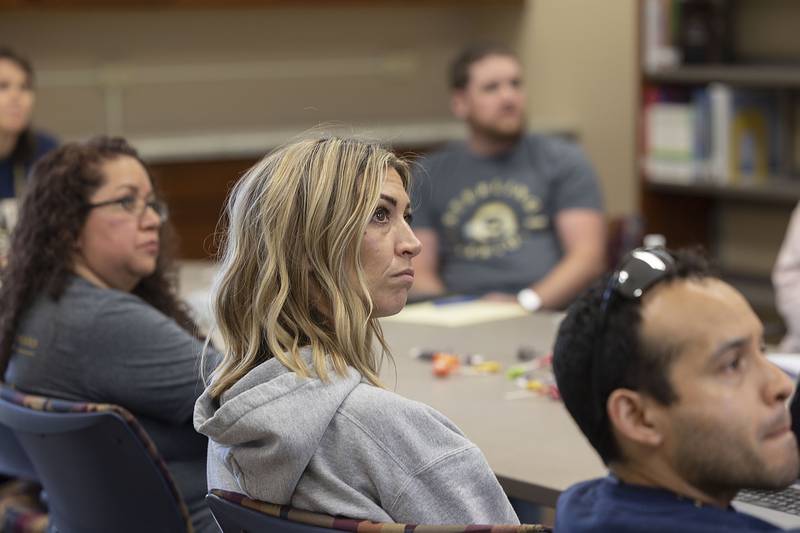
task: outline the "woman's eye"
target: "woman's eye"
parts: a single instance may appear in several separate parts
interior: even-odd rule
[[[373,215],[373,219],[375,222],[382,223],[388,221],[389,217],[389,211],[384,207],[378,207],[375,211]]]
[[[407,224],[411,225],[413,221],[413,217],[414,218],[412,213],[406,213],[404,216],[404,218]]]
[[[125,210],[133,212],[136,208],[137,200],[135,197],[131,196],[120,198],[119,203]]]
[[[723,369],[727,372],[734,372],[738,371],[741,365],[742,359],[741,355],[737,354],[735,356],[728,360]]]

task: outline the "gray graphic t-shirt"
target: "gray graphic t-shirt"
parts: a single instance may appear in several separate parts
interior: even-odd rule
[[[472,154],[464,143],[453,143],[443,150],[423,159],[415,174],[413,190],[414,227],[432,229],[438,234],[440,273],[449,293],[478,294],[493,291],[516,292],[542,278],[561,260],[562,252],[553,221],[559,211],[576,207],[602,211],[602,199],[594,171],[580,148],[575,144],[559,138],[530,134],[519,141],[512,151],[495,157],[483,157]]]

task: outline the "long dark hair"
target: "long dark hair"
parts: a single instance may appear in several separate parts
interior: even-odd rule
[[[121,138],[96,137],[84,143],[69,143],[51,152],[36,163],[33,168],[20,210],[18,222],[12,235],[7,265],[0,275],[0,380],[8,364],[17,327],[24,310],[40,294],[46,294],[56,300],[61,297],[72,274],[72,260],[76,242],[84,225],[88,212],[87,202],[92,193],[103,183],[101,164],[126,155],[141,161],[137,151]],[[162,224],[160,240],[163,244],[154,272],[140,281],[131,292],[174,320],[190,333],[195,334],[197,329],[184,304],[175,295],[175,274],[171,259],[172,230],[168,224]]]
[[[27,165],[32,162],[36,152],[36,139],[30,124],[28,124],[18,137],[16,143],[9,156],[11,163],[21,163]],[[0,60],[4,60],[12,62],[25,72],[29,84],[33,87],[34,81],[34,72],[33,67],[30,61],[10,48],[0,46]]]

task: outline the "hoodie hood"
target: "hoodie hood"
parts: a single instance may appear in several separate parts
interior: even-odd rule
[[[326,384],[315,376],[304,378],[289,370],[273,358],[256,367],[223,394],[218,402],[212,398],[207,389],[199,398],[195,406],[193,422],[196,430],[210,439],[209,454],[226,468],[244,493],[254,498],[277,504],[288,504],[303,473],[318,447],[321,439],[343,401],[361,381],[361,375],[349,366],[344,377],[331,370]],[[312,371],[310,348],[300,352]]]

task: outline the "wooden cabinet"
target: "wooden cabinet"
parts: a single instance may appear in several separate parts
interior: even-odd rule
[[[225,200],[231,188],[247,169],[253,165],[257,159],[243,159],[160,163],[149,165],[152,176],[169,207],[170,222],[178,236],[178,255],[185,259],[206,259],[214,257],[217,252],[220,242],[217,236],[217,227],[224,211]]]

